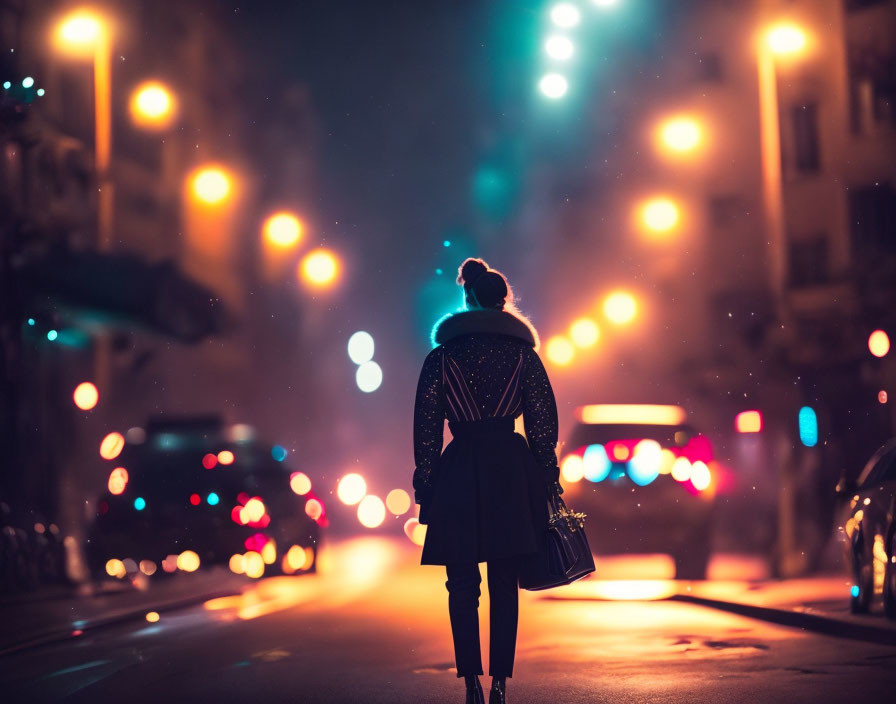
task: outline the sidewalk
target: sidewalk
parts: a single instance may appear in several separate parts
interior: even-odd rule
[[[192,605],[213,598],[239,593],[251,584],[247,578],[232,573],[226,568],[216,568],[192,573],[180,573],[159,579],[147,580],[136,585],[123,581],[106,581],[77,588],[54,587],[28,594],[17,594],[0,598],[0,618],[5,626],[0,631],[0,656],[22,649],[81,635],[88,630],[136,618],[144,618],[149,611],[159,612]]]
[[[721,580],[688,582],[664,579],[618,580],[585,579],[558,590],[542,598],[565,600],[649,600],[664,599],[696,604],[779,624],[834,636],[896,646],[896,622],[886,618],[879,603],[874,604],[871,613],[854,615],[849,610],[850,579],[843,575],[825,575],[800,579],[743,581]]]

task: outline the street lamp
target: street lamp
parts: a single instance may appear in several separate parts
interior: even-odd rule
[[[222,204],[231,194],[233,187],[232,179],[226,170],[218,166],[206,166],[198,169],[190,176],[189,181],[190,186],[189,190],[194,199],[207,206],[214,206]]]
[[[135,125],[149,129],[163,129],[169,127],[176,115],[176,103],[173,93],[163,84],[157,81],[147,81],[138,86],[132,93],[130,103],[130,112]]]
[[[95,161],[98,183],[98,244],[100,250],[106,250],[110,247],[113,212],[113,191],[109,171],[112,135],[111,114],[111,30],[109,21],[92,10],[81,8],[73,11],[61,19],[54,28],[54,42],[58,51],[78,57],[92,57],[94,66],[95,140]]]
[[[679,155],[693,152],[699,145],[702,140],[702,130],[698,121],[691,117],[685,116],[676,116],[661,123],[658,130],[658,139],[661,147],[664,151],[673,155]]]
[[[328,250],[320,248],[307,254],[300,262],[298,274],[305,284],[318,289],[326,288],[334,284],[339,274],[340,264],[336,256]]]
[[[652,198],[643,203],[639,212],[639,219],[644,228],[656,238],[668,235],[679,223],[681,218],[680,207],[670,198],[665,196]]]
[[[263,235],[266,243],[276,249],[283,250],[292,248],[298,243],[304,232],[304,226],[297,216],[289,212],[282,211],[273,214],[266,219],[263,225]]]
[[[776,58],[782,59],[797,56],[806,51],[809,43],[808,34],[794,23],[776,23],[760,33],[757,42],[757,60],[761,154],[763,178],[763,192],[764,212],[771,250],[771,287],[776,299],[780,303],[783,289],[785,264],[780,137],[780,121],[777,89]]]

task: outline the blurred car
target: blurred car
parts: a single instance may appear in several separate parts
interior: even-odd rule
[[[590,405],[577,408],[575,426],[566,445],[568,452],[561,458],[561,482],[570,489],[568,496],[574,510],[586,513],[585,528],[592,550],[597,554],[646,553],[668,553],[674,559],[677,577],[683,579],[704,579],[710,554],[713,523],[714,492],[712,447],[708,439],[685,421],[685,410],[678,406],[638,405]]]
[[[882,596],[885,614],[896,620],[896,526],[896,438],[893,438],[876,452],[867,463],[856,481],[852,481],[842,478],[836,488],[838,495],[849,500],[849,508],[841,527],[847,547],[847,563],[851,569],[854,581],[850,591],[850,606],[853,613],[867,612],[878,595]]]
[[[132,428],[119,455],[111,461],[107,489],[97,499],[95,517],[89,530],[88,559],[93,572],[122,578],[141,572],[147,575],[196,570],[201,565],[228,565],[233,571],[254,577],[271,574],[315,571],[321,528],[328,524],[323,501],[312,492],[310,479],[303,473],[289,471],[284,448],[259,442],[248,425],[224,426],[216,416],[189,419],[149,421],[145,430]]]

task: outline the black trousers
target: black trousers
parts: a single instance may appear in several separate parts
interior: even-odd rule
[[[478,608],[480,594],[481,575],[478,562],[454,563],[446,565],[447,578],[446,585],[449,595],[449,613],[455,652],[457,677],[475,674],[483,674],[480,646]],[[489,674],[493,677],[512,677],[518,622],[518,557],[487,561],[487,572],[490,606]]]

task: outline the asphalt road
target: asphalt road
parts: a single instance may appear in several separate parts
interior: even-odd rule
[[[304,702],[362,703],[463,702],[463,683],[455,677],[442,569],[416,565],[415,549],[400,542],[365,537],[322,550],[320,574],[262,580],[238,596],[220,598],[196,607],[161,613],[158,623],[139,621],[89,632],[78,638],[0,658],[0,698],[5,702]],[[521,616],[514,678],[508,681],[508,700],[514,704],[556,702],[699,702],[732,704],[766,702],[890,702],[896,689],[896,648],[808,633],[681,602],[544,598],[550,594],[521,592]],[[487,654],[487,591],[483,564],[482,653]]]

